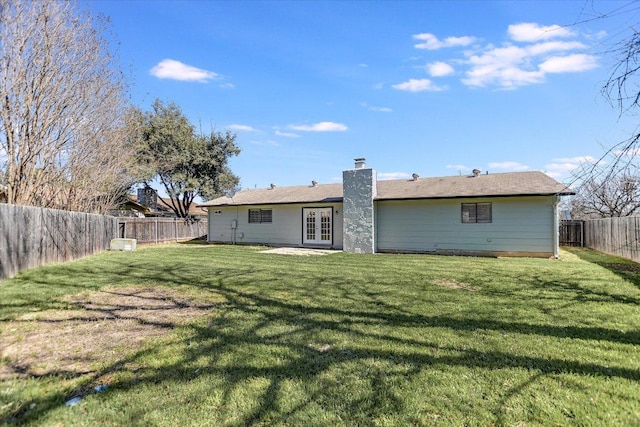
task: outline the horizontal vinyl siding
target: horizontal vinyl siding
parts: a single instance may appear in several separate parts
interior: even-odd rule
[[[216,208],[208,208],[208,233],[207,240],[210,242],[215,242],[232,243],[232,233],[231,224],[232,220],[236,218],[236,208]],[[221,211],[218,215],[214,214],[215,211]]]
[[[333,247],[342,249],[342,203],[337,204],[263,205],[256,206],[224,207],[209,208],[209,242],[233,243],[233,231],[231,227],[231,221],[237,218],[238,226],[236,233],[236,243],[287,246],[302,246],[302,207],[331,207],[333,211]],[[272,223],[248,223],[248,209],[272,209]],[[213,215],[215,210],[221,211],[220,215]]]
[[[524,197],[522,198],[472,199],[417,201],[382,201],[377,203],[377,240],[378,250],[436,251],[440,250],[453,251],[529,252],[546,253],[553,253],[553,197]],[[492,223],[469,224],[461,222],[461,203],[473,203],[492,202]]]

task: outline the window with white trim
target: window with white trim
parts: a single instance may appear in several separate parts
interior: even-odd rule
[[[248,223],[272,223],[272,209],[249,209],[248,214]]]
[[[462,223],[492,223],[492,203],[461,203],[461,215]]]

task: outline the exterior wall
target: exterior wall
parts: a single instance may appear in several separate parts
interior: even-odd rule
[[[355,169],[343,171],[344,250],[353,253],[374,253],[376,246],[375,237],[376,239],[375,224],[376,220],[374,200],[376,193],[376,171],[372,169]]]
[[[303,246],[303,226],[302,209],[306,207],[331,207],[333,214],[333,243],[331,247],[337,249],[342,249],[343,239],[342,203],[315,203],[313,204],[278,205],[243,206],[233,207],[210,207],[208,216],[209,220],[208,242],[215,243],[260,244],[279,246]],[[272,223],[248,223],[248,209],[272,209]],[[231,226],[233,220],[237,220],[237,227],[234,232]]]
[[[541,197],[487,198],[411,201],[377,201],[377,251],[428,251],[450,253],[488,253],[498,255],[525,255],[550,257],[557,254],[557,229],[554,228],[556,203],[556,197]],[[461,203],[480,203],[492,202],[492,223],[461,223]]]

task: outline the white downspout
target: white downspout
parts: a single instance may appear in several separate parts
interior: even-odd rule
[[[553,236],[553,255],[554,259],[559,259],[559,226],[558,207],[560,200],[560,196],[554,196],[554,200],[552,204],[553,214],[553,225],[554,229]]]

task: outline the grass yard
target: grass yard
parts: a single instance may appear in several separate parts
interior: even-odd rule
[[[309,257],[261,253],[265,247],[171,245],[142,248],[133,253],[109,252],[75,262],[32,270],[0,283],[0,424],[58,425],[231,426],[258,425],[441,426],[640,425],[640,272],[639,265],[579,248],[561,252],[561,260],[452,257],[417,255],[357,255],[340,253]],[[64,405],[72,397],[82,397],[76,406]]]

